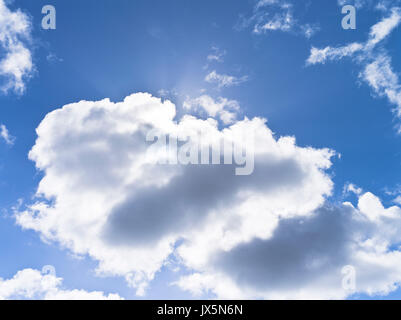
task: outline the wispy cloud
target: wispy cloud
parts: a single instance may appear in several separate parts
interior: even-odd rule
[[[337,1],[339,6],[350,5],[352,5],[356,7],[357,8],[361,8],[368,4],[371,4],[372,1],[370,0],[339,0]]]
[[[217,47],[213,46],[211,50],[212,50],[212,53],[207,56],[207,60],[210,62],[214,61],[219,62],[223,62],[223,59],[226,54],[226,51],[224,50],[222,50]]]
[[[15,137],[14,137],[10,135],[8,130],[4,124],[1,124],[0,127],[0,137],[9,145],[13,145],[15,141]]]
[[[345,57],[351,57],[358,53],[360,58],[369,58],[374,53],[373,51],[377,45],[390,35],[393,30],[398,27],[401,21],[401,9],[397,7],[391,9],[390,15],[371,27],[368,39],[365,43],[360,43],[356,42],[338,47],[333,47],[329,46],[323,49],[318,49],[312,46],[311,54],[307,60],[307,64],[311,64],[324,63],[328,60],[339,60]]]
[[[354,6],[358,9],[365,8],[374,9],[382,11],[385,11],[394,6],[399,4],[401,0],[339,0],[337,1],[339,6],[349,5],[353,5]]]
[[[214,70],[205,76],[205,81],[209,83],[213,83],[217,84],[218,88],[222,88],[234,86],[238,85],[244,82],[248,81],[248,76],[237,77],[229,75],[223,74],[219,74]]]
[[[363,49],[365,47],[359,43],[352,43],[346,46],[338,47],[327,47],[323,49],[319,49],[314,47],[311,48],[311,52],[309,57],[307,60],[307,65],[319,64],[323,64],[327,61],[339,60],[343,58],[353,56],[357,52]]]
[[[277,30],[284,31],[284,32],[289,31],[293,28],[294,24],[294,19],[291,13],[292,12],[287,11],[287,12],[276,14],[273,17],[266,21],[260,24],[256,24],[253,31],[256,33],[261,33],[267,31],[273,31]]]
[[[335,47],[328,46],[322,49],[312,47],[310,55],[306,61],[307,65],[323,64],[327,61],[336,61],[347,57],[351,58],[363,68],[358,77],[366,82],[373,90],[373,92],[379,96],[387,97],[390,102],[396,106],[396,115],[401,118],[401,86],[398,75],[393,70],[391,63],[391,59],[384,47],[380,45],[392,32],[396,28],[401,24],[401,10],[398,6],[385,11],[389,14],[379,22],[371,27],[367,41],[363,43],[354,42],[343,46]]]
[[[302,23],[294,17],[294,5],[292,2],[285,0],[259,0],[254,7],[253,14],[250,18],[247,18],[242,21],[242,27],[252,25],[252,31],[256,34],[262,34],[274,31],[289,32],[297,34],[301,34],[308,38],[312,37],[319,29],[317,25]]]

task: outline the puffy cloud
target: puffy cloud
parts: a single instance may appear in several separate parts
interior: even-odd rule
[[[243,119],[221,129],[215,119],[202,120],[187,114],[177,121],[175,106],[145,93],[138,93],[127,97],[121,102],[114,103],[107,99],[100,101],[83,101],[67,105],[48,114],[37,128],[38,138],[29,155],[44,175],[39,184],[35,202],[16,214],[17,223],[24,228],[36,230],[45,241],[56,241],[76,254],[88,255],[99,262],[97,271],[104,275],[125,277],[130,285],[137,288],[137,294],[144,294],[147,284],[172,255],[179,257],[185,266],[202,269],[218,251],[230,251],[249,242],[269,239],[282,220],[309,216],[324,203],[326,198],[331,192],[333,184],[326,170],[330,168],[333,151],[326,149],[305,148],[297,146],[293,137],[276,138],[262,118]],[[192,136],[200,132],[206,133],[202,150],[222,140],[228,140],[245,149],[250,147],[241,137],[254,137],[254,171],[252,175],[236,176],[234,165],[161,165],[156,162],[162,158],[161,145],[146,143],[146,135],[157,130],[167,135]]]
[[[369,192],[360,196],[357,209],[348,203],[338,206],[329,205],[321,207],[308,217],[298,217],[280,220],[271,237],[244,242],[229,250],[220,249],[209,255],[202,264],[193,263],[198,272],[181,278],[175,284],[195,295],[207,292],[215,294],[218,298],[231,299],[243,298],[270,299],[343,299],[354,293],[379,294],[387,294],[397,288],[401,280],[401,272],[398,267],[401,262],[401,251],[393,248],[401,239],[398,231],[401,223],[401,210],[398,206],[385,209],[378,198]],[[355,270],[356,286],[353,290],[343,286],[344,275],[342,273],[344,266],[350,266]],[[185,260],[192,261],[199,261],[199,257],[191,258],[201,252],[196,244],[190,244],[181,252]]]
[[[121,300],[122,298],[117,294],[112,294],[106,295],[102,292],[98,291],[89,292],[84,290],[68,290],[62,289],[62,279],[50,274],[44,274],[37,270],[31,269],[25,269],[16,273],[13,278],[6,280],[0,279],[0,300],[21,299],[26,299],[61,300]]]
[[[222,120],[224,124],[228,124],[233,123],[236,119],[237,115],[235,114],[239,111],[240,107],[238,102],[234,100],[229,100],[225,98],[219,97],[216,101],[211,97],[207,95],[203,95],[199,97],[194,99],[187,98],[183,105],[185,109],[189,111],[192,110],[196,111],[196,110],[200,109],[206,112],[208,116],[210,116],[214,118],[218,116]]]
[[[38,138],[29,155],[44,175],[38,186],[36,202],[16,213],[17,222],[21,227],[38,231],[44,240],[57,242],[79,255],[87,254],[99,262],[97,272],[109,276],[124,276],[130,285],[137,289],[137,294],[144,294],[148,283],[164,265],[168,265],[174,257],[189,273],[176,281],[176,285],[196,295],[206,291],[220,298],[316,298],[339,299],[355,293],[386,294],[398,287],[401,277],[398,266],[401,262],[401,251],[396,247],[401,240],[398,230],[401,226],[401,209],[397,206],[386,208],[376,196],[348,184],[347,190],[355,192],[359,198],[357,207],[347,203],[339,205],[330,204],[327,199],[334,185],[327,171],[330,167],[333,150],[298,147],[292,137],[276,138],[262,118],[246,119],[220,129],[215,119],[204,120],[188,115],[176,120],[175,105],[144,93],[136,93],[115,104],[107,99],[100,101],[83,101],[67,105],[48,114],[37,129]],[[255,136],[253,175],[235,176],[234,165],[161,165],[156,162],[163,159],[162,145],[146,143],[148,134],[155,131],[182,137],[205,131],[209,143],[231,138],[235,144],[244,146],[240,136]],[[351,291],[342,287],[342,270],[347,264],[356,270],[356,289]]]
[[[349,183],[344,186],[344,194],[349,193],[353,193],[357,195],[361,195],[363,191],[362,188],[360,188],[351,183]]]
[[[205,80],[206,82],[213,83],[217,84],[218,88],[223,88],[227,87],[236,86],[248,80],[248,76],[237,77],[224,74],[219,74],[214,70],[210,72],[210,73],[206,75]]]
[[[30,52],[25,43],[31,41],[31,22],[28,16],[19,10],[12,12],[6,5],[4,0],[0,0],[0,45],[3,51],[4,51],[0,60],[0,74],[5,80],[1,88],[6,93],[11,90],[18,94],[22,94],[25,90],[25,82],[31,75],[34,69],[31,52]]]
[[[331,61],[340,60],[346,57],[353,58],[363,69],[359,77],[368,84],[378,96],[385,96],[392,104],[396,106],[396,112],[401,118],[401,87],[398,76],[393,70],[391,64],[391,58],[383,47],[379,45],[401,24],[401,10],[398,6],[386,11],[387,16],[371,27],[368,39],[365,43],[353,43],[339,47],[327,47],[323,49],[312,47],[310,56],[307,60],[307,65],[323,64],[327,61]]]

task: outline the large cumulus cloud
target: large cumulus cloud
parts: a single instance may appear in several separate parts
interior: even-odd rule
[[[221,298],[344,298],[353,293],[343,289],[341,269],[350,264],[356,269],[357,281],[355,292],[387,293],[397,287],[401,274],[397,267],[401,262],[401,253],[398,249],[401,208],[385,208],[377,197],[370,193],[361,194],[356,208],[349,203],[335,205],[328,202],[333,184],[327,171],[334,153],[330,150],[298,147],[292,137],[275,138],[263,119],[244,119],[222,129],[215,119],[201,120],[188,114],[177,120],[174,105],[145,93],[136,93],[115,104],[107,99],[100,101],[83,101],[65,106],[48,114],[37,129],[38,138],[29,155],[43,175],[38,187],[36,201],[16,214],[17,221],[22,227],[38,231],[45,240],[58,242],[76,254],[89,255],[99,262],[98,273],[122,276],[142,295],[148,283],[173,254],[192,273],[177,280],[176,285],[195,294],[208,291]],[[160,165],[156,163],[165,155],[147,141],[148,133],[156,130],[169,135],[192,136],[197,132],[207,132],[206,141],[213,142],[231,138],[238,145],[246,143],[239,136],[254,136],[255,167],[252,175],[236,176],[235,165]]]
[[[87,254],[99,262],[98,273],[123,277],[142,295],[148,282],[169,258],[171,254],[182,254],[182,264],[192,266],[195,259],[201,265],[220,250],[230,250],[250,241],[269,239],[282,219],[308,216],[324,203],[332,188],[330,176],[325,172],[331,165],[332,150],[324,149],[304,148],[296,146],[294,137],[276,138],[262,118],[245,119],[223,129],[219,128],[219,123],[213,119],[202,120],[189,115],[177,120],[175,106],[145,93],[136,93],[115,104],[107,99],[100,101],[83,101],[67,105],[48,114],[37,129],[38,138],[29,155],[43,175],[38,187],[36,201],[15,214],[17,221],[23,228],[37,230],[45,240],[57,242],[77,254]],[[166,134],[191,135],[202,130],[210,141],[242,135],[255,137],[255,170],[251,176],[236,176],[234,165],[187,166],[159,165],[155,163],[160,155],[156,149],[149,153],[149,143],[145,140],[150,130],[158,130]],[[183,252],[188,244],[198,247],[197,254],[187,258]],[[240,145],[246,143],[240,139],[233,142]],[[207,247],[207,241],[214,244]]]
[[[401,262],[401,253],[398,249],[401,208],[397,206],[386,209],[374,194],[358,192],[359,201],[356,207],[349,203],[330,204],[329,199],[333,186],[329,171],[333,150],[297,146],[293,137],[276,138],[263,119],[257,118],[238,121],[227,127],[212,118],[203,120],[190,115],[177,119],[175,105],[145,93],[136,93],[115,104],[108,99],[97,101],[83,101],[67,105],[48,114],[37,128],[37,140],[29,155],[43,175],[38,187],[35,201],[16,213],[16,222],[24,228],[37,231],[45,241],[55,241],[75,254],[88,255],[98,261],[98,273],[111,276],[124,276],[139,294],[145,294],[147,284],[173,256],[189,274],[180,276],[175,284],[195,295],[206,292],[222,298],[344,298],[354,293],[387,293],[396,288],[401,279],[401,273],[397,267]],[[236,165],[160,165],[157,160],[165,160],[161,145],[147,142],[150,132],[160,132],[166,135],[193,137],[201,131],[206,146],[228,138],[242,148],[250,141],[241,137],[254,137],[254,170],[252,175],[236,175]],[[354,266],[358,285],[352,292],[342,287],[342,268],[347,265]]]

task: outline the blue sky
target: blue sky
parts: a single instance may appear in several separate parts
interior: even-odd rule
[[[230,286],[225,282],[218,288],[208,285],[197,296],[192,294],[197,288],[171,284],[194,274],[203,274],[203,282],[220,277],[228,277],[247,292],[241,298],[297,298],[302,285],[311,297],[316,289],[334,293],[326,298],[381,298],[398,299],[401,265],[397,265],[397,248],[401,238],[381,239],[389,226],[374,222],[378,229],[372,236],[370,228],[366,239],[388,246],[376,256],[387,254],[388,265],[370,266],[358,282],[358,268],[356,266],[357,292],[344,295],[318,281],[321,274],[333,272],[330,268],[317,269],[316,279],[308,273],[309,283],[273,284],[273,289],[255,288],[244,270],[233,270],[227,261],[235,261],[236,257],[222,258],[226,253],[212,253],[220,256],[205,266],[195,267],[191,257],[180,257],[180,240],[196,241],[183,232],[170,244],[176,248],[162,263],[151,265],[157,273],[139,282],[147,287],[144,294],[138,294],[138,287],[123,278],[141,271],[143,267],[109,268],[101,278],[94,273],[101,260],[110,258],[90,253],[90,245],[75,236],[70,239],[62,226],[38,227],[18,222],[17,216],[36,202],[56,201],[66,195],[57,189],[51,197],[44,200],[34,198],[39,184],[46,176],[56,183],[80,173],[63,164],[59,176],[47,169],[38,169],[28,155],[38,137],[36,130],[46,115],[68,104],[83,100],[96,101],[108,98],[115,103],[139,91],[170,100],[176,105],[178,116],[184,113],[183,104],[202,95],[234,101],[240,106],[236,120],[258,117],[267,119],[267,126],[277,137],[296,136],[296,143],[306,154],[309,146],[319,151],[328,147],[336,152],[329,167],[317,170],[323,175],[309,186],[296,186],[325,198],[308,203],[315,213],[325,206],[331,206],[340,211],[346,201],[351,202],[356,211],[365,212],[358,204],[364,196],[373,196],[386,208],[392,207],[397,213],[397,197],[401,192],[401,155],[399,147],[401,140],[397,127],[401,120],[396,114],[397,104],[387,98],[388,90],[401,91],[397,83],[377,90],[362,74],[366,67],[381,55],[391,58],[391,67],[395,77],[401,68],[399,35],[401,30],[397,24],[376,47],[374,52],[361,53],[316,63],[307,63],[312,48],[337,48],[352,43],[366,43],[371,27],[391,15],[391,8],[398,8],[396,2],[374,1],[344,1],[356,5],[357,30],[344,30],[341,26],[341,6],[336,0],[286,1],[223,0],[215,1],[100,0],[70,1],[15,0],[6,2],[12,13],[20,8],[31,24],[27,39],[21,40],[31,53],[34,67],[24,77],[25,89],[23,93],[10,89],[0,95],[0,121],[16,141],[8,145],[5,140],[0,145],[0,205],[2,212],[0,223],[0,277],[5,281],[14,277],[18,271],[29,269],[41,270],[44,265],[54,265],[58,277],[63,278],[63,292],[76,289],[118,294],[127,299],[179,299],[223,297]],[[40,138],[44,145],[70,148],[68,138],[57,140],[58,131],[76,133],[72,118],[57,120],[54,128],[50,125],[53,118],[49,119]],[[41,28],[42,7],[49,3],[56,8],[57,30],[45,30]],[[50,150],[37,148],[36,161],[48,159],[55,167],[65,159],[51,156]],[[262,27],[286,14],[292,15],[288,27],[280,25],[274,30]],[[217,75],[230,77],[227,83],[206,80],[214,70]],[[333,185],[328,193],[316,185],[329,178]],[[90,163],[92,158],[78,151],[75,160]],[[272,267],[261,270],[263,277],[276,276]],[[343,192],[349,184],[362,188],[360,192]],[[79,202],[69,209],[88,214]],[[288,278],[304,277],[301,272],[289,271]],[[54,214],[61,216],[70,214],[56,206]],[[300,153],[295,161],[306,163],[309,158]],[[111,172],[116,168],[109,164],[98,173]],[[77,137],[74,141],[84,148],[86,139]],[[45,232],[50,230],[57,230],[53,240]],[[304,200],[298,200],[295,211],[302,207]],[[2,82],[7,84],[8,76],[0,75]],[[306,180],[316,176],[315,172],[304,176]],[[77,104],[74,113],[86,108]],[[229,126],[219,119],[219,128]],[[148,244],[144,250],[153,251],[152,244]],[[203,120],[206,114],[193,113]],[[294,217],[309,216],[299,212]],[[128,193],[127,197],[136,197],[136,193]],[[376,7],[380,2],[384,6],[380,10]],[[307,27],[313,34],[304,34]],[[266,234],[261,241],[269,240]],[[252,241],[259,240],[255,234]],[[341,287],[341,273],[338,282]]]

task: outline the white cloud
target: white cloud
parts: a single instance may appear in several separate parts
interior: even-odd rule
[[[195,111],[200,108],[206,112],[208,116],[214,117],[219,117],[224,124],[231,124],[236,120],[237,116],[237,112],[239,111],[240,107],[238,102],[234,100],[229,100],[225,98],[219,97],[216,101],[211,97],[207,95],[203,95],[199,97],[194,99],[187,98],[183,105],[185,109],[189,111],[193,110]]]
[[[338,0],[338,4],[339,6],[352,5],[356,7],[357,9],[368,8],[368,9],[373,8],[377,10],[383,11],[387,11],[390,8],[395,5],[397,5],[401,2],[398,0]]]
[[[353,43],[338,47],[331,47],[329,46],[323,49],[319,49],[312,47],[310,56],[307,61],[308,64],[313,64],[324,63],[328,60],[339,60],[345,57],[352,57],[356,54],[358,54],[358,58],[365,60],[370,58],[373,53],[372,50],[381,42],[388,37],[391,33],[401,22],[401,8],[393,8],[390,13],[390,15],[371,27],[368,40],[364,43]]]
[[[263,22],[263,24],[255,25],[254,30],[255,33],[261,33],[267,31],[274,31],[278,30],[286,32],[291,30],[294,24],[294,20],[291,12],[287,11],[287,12],[279,14],[274,15],[270,20],[266,21]]]
[[[380,96],[387,96],[390,102],[396,105],[397,107],[398,116],[401,116],[401,87],[399,83],[398,75],[393,72],[391,65],[391,58],[384,54],[376,56],[373,61],[366,65],[363,71],[361,72],[360,77],[368,83],[374,91],[374,92]]]
[[[220,130],[215,119],[202,120],[188,114],[177,120],[174,105],[143,92],[126,97],[123,102],[114,103],[107,99],[100,101],[83,101],[65,106],[48,114],[37,129],[38,138],[29,155],[44,175],[39,184],[35,202],[16,214],[17,223],[24,228],[37,231],[44,240],[57,242],[77,255],[88,255],[99,262],[97,272],[107,276],[124,276],[129,284],[137,289],[137,294],[143,295],[149,282],[163,266],[169,264],[173,256],[189,274],[175,282],[183,289],[197,295],[206,291],[220,298],[326,298],[330,299],[344,298],[353,293],[386,294],[395,289],[401,280],[401,251],[393,248],[400,242],[401,209],[397,207],[385,208],[376,196],[349,185],[348,190],[357,193],[359,200],[356,208],[350,204],[330,205],[327,199],[331,194],[333,183],[328,172],[333,154],[331,150],[298,147],[292,137],[276,138],[262,118],[245,119]],[[252,176],[235,176],[233,166],[172,166],[155,164],[160,155],[158,146],[150,149],[144,137],[152,128],[167,134],[191,135],[195,132],[207,132],[211,142],[240,133],[255,136],[255,170]],[[342,288],[342,268],[347,264],[355,267],[357,279],[356,292],[350,292]]]
[[[395,5],[399,5],[400,4],[400,0],[381,0],[376,4],[375,9],[381,11],[388,11],[391,7]]]
[[[396,113],[401,118],[401,85],[397,74],[392,70],[391,59],[384,48],[379,45],[401,24],[401,8],[395,7],[386,11],[387,16],[371,27],[368,39],[365,43],[353,43],[340,47],[327,47],[323,49],[312,47],[310,56],[307,60],[307,65],[323,64],[327,61],[331,61],[340,60],[346,57],[354,58],[355,61],[362,66],[363,70],[360,74],[360,78],[368,84],[378,96],[385,96],[392,104],[396,106]]]
[[[267,5],[278,4],[279,2],[279,0],[259,0],[256,5],[256,8],[259,8]]]
[[[390,13],[390,15],[371,27],[368,40],[364,43],[353,43],[338,47],[331,47],[329,46],[323,49],[312,47],[310,56],[307,60],[307,64],[313,64],[324,63],[328,60],[340,60],[345,57],[352,57],[358,54],[358,58],[365,60],[369,59],[373,53],[372,50],[381,42],[388,37],[391,33],[401,22],[401,8],[393,8]]]
[[[320,30],[320,27],[316,25],[305,24],[305,25],[300,26],[300,29],[302,33],[303,33],[305,37],[309,39],[314,35]]]
[[[399,268],[401,261],[401,251],[390,247],[400,242],[401,238],[398,231],[401,225],[401,211],[399,207],[384,208],[379,199],[370,192],[360,195],[357,209],[348,203],[338,206],[321,207],[308,217],[297,217],[280,221],[271,237],[244,242],[230,250],[219,248],[214,253],[212,248],[205,249],[205,245],[216,247],[212,241],[208,242],[200,238],[195,243],[191,243],[181,248],[184,260],[193,262],[189,265],[199,272],[180,278],[175,284],[196,296],[206,292],[215,294],[219,299],[343,299],[352,294],[359,293],[385,295],[396,289],[401,281],[401,272]],[[345,265],[354,266],[356,273],[356,289],[351,291],[342,287],[343,275],[341,271]],[[203,260],[198,256],[207,253]]]
[[[25,269],[16,273],[13,278],[6,280],[0,279],[0,300],[26,299],[61,300],[118,300],[123,299],[117,294],[112,294],[106,295],[102,292],[98,291],[89,292],[84,290],[66,290],[62,288],[62,279],[50,274],[42,274],[40,271],[32,269]]]
[[[220,130],[215,119],[202,120],[188,115],[177,121],[175,107],[171,102],[161,100],[143,92],[126,97],[123,102],[113,103],[107,99],[100,101],[84,101],[67,105],[48,114],[37,129],[38,138],[29,155],[44,175],[38,186],[36,201],[25,209],[15,213],[18,224],[24,228],[38,231],[44,240],[57,242],[78,255],[88,255],[99,262],[97,273],[110,276],[124,276],[140,295],[144,293],[148,283],[173,254],[180,254],[184,266],[198,266],[200,271],[214,253],[222,250],[227,252],[249,242],[269,239],[282,220],[298,217],[306,217],[322,205],[331,193],[333,184],[329,175],[325,172],[331,165],[332,150],[324,149],[304,148],[297,146],[293,137],[276,138],[262,118],[246,119]],[[156,146],[149,154],[149,144],[145,142],[145,136],[152,128],[168,134],[191,135],[202,130],[212,142],[235,137],[239,134],[255,137],[255,170],[252,176],[235,176],[234,167],[229,165],[189,166],[166,166],[154,164],[160,154]],[[244,146],[243,141],[234,139],[234,143]],[[193,248],[192,254],[188,255],[188,248]]]
[[[16,138],[10,135],[8,130],[4,124],[0,124],[0,137],[9,145],[13,145]]]
[[[213,83],[217,84],[218,88],[223,88],[227,87],[236,86],[248,80],[248,76],[243,76],[239,78],[238,77],[222,74],[217,73],[214,69],[205,77],[205,81],[211,83]]]
[[[226,54],[226,52],[225,50],[221,50],[217,47],[213,46],[212,49],[212,53],[207,56],[207,60],[210,62],[214,61],[219,62],[223,62],[223,59]]]
[[[324,64],[328,60],[330,61],[339,60],[343,58],[353,56],[357,52],[363,49],[363,45],[358,43],[352,43],[342,47],[332,48],[334,47],[327,47],[323,49],[319,49],[314,47],[312,47],[310,56],[307,60],[307,64],[311,65],[320,63]]]
[[[291,32],[297,34],[301,34],[308,38],[312,37],[319,29],[318,25],[304,24],[299,22],[294,16],[294,4],[288,1],[280,0],[259,0],[254,7],[254,14],[249,20],[245,22],[246,25],[253,24],[253,32],[257,34],[267,33],[272,31]]]
[[[396,27],[398,27],[401,21],[401,9],[397,7],[392,9],[389,16],[373,26],[372,27],[369,35],[369,39],[366,45],[367,49],[371,49],[386,38]]]
[[[58,57],[55,53],[51,52],[46,56],[46,60],[50,63],[62,62],[64,61],[63,59]]]
[[[338,4],[339,6],[352,5],[359,9],[369,4],[371,4],[372,1],[370,0],[338,0]]]
[[[401,205],[401,196],[398,196],[392,201],[398,205]]]
[[[351,183],[349,183],[344,186],[344,194],[349,193],[353,193],[357,195],[361,195],[363,192],[362,188],[360,188]]]
[[[34,69],[31,52],[30,52],[25,43],[31,41],[31,23],[29,17],[21,11],[19,10],[12,12],[5,4],[4,0],[0,0],[0,48],[4,51],[0,60],[0,76],[5,79],[1,89],[6,93],[11,90],[18,94],[24,93],[25,89],[25,82],[31,75]]]

